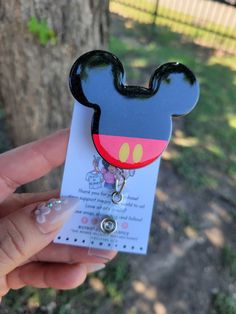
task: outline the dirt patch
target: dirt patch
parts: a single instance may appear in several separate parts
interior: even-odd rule
[[[162,162],[158,185],[159,189],[157,193],[159,197],[154,209],[149,252],[148,256],[129,256],[132,272],[132,288],[125,300],[126,308],[125,313],[131,313],[131,308],[136,309],[136,313],[152,313],[163,314],[167,313],[184,314],[190,314],[209,313],[212,293],[216,291],[229,291],[234,294],[236,293],[236,285],[227,271],[222,269],[221,257],[222,249],[227,242],[236,249],[235,223],[231,215],[232,208],[210,192],[190,192],[187,187],[175,173],[169,163]]]

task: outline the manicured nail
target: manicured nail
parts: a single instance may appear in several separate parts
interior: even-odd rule
[[[73,197],[69,197],[67,198],[55,199],[51,199],[47,202],[39,205],[34,212],[34,216],[37,224],[42,233],[46,234],[56,230],[60,228],[63,224],[72,214],[78,207],[79,199]]]
[[[97,257],[102,258],[108,261],[110,261],[116,254],[116,252],[114,251],[109,250],[105,250],[93,248],[89,248],[88,251],[88,255]]]
[[[87,271],[87,273],[90,273],[98,271],[104,268],[105,268],[105,264],[99,264],[93,263],[95,264],[91,263],[86,263]]]

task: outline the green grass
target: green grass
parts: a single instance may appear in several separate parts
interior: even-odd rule
[[[231,296],[222,292],[217,292],[219,293],[214,293],[212,296],[212,300],[211,309],[209,312],[209,314],[236,314],[236,309],[235,302]]]
[[[193,112],[184,118],[180,118],[184,122],[180,132],[175,132],[172,139],[172,146],[176,152],[172,154],[170,161],[182,179],[189,187],[194,189],[197,187],[206,189],[221,190],[224,184],[231,184],[235,191],[236,167],[236,145],[234,145],[236,136],[236,106],[235,79],[236,57],[225,55],[219,55],[213,50],[188,42],[184,36],[172,32],[170,28],[161,26],[157,28],[152,26],[129,21],[125,23],[116,21],[113,33],[110,39],[110,50],[116,54],[124,64],[127,72],[127,80],[129,84],[146,84],[153,70],[159,64],[170,61],[179,61],[190,67],[197,75],[201,84],[201,95],[199,104]],[[126,256],[119,256],[117,260],[111,263],[103,270],[89,278],[84,285],[71,291],[56,291],[52,289],[41,290],[28,287],[20,291],[10,293],[3,301],[6,313],[16,314],[21,313],[55,313],[59,314],[96,313],[96,308],[109,305],[112,309],[112,313],[122,313],[125,296],[130,288],[129,267]],[[214,298],[213,306],[211,314],[235,314],[235,310],[232,304],[232,297],[220,294]],[[235,268],[235,255],[226,249],[223,253],[222,264],[233,273]],[[179,218],[185,227],[192,224],[185,212],[181,212]],[[95,282],[100,283],[100,290],[96,290]]]
[[[143,0],[138,2],[134,0],[114,0],[110,2],[110,8],[111,12],[117,13],[122,16],[131,18],[136,21],[149,24],[155,24],[159,27],[162,26],[168,26],[172,31],[185,34],[192,39],[196,39],[206,45],[209,45],[218,48],[223,48],[233,53],[235,49],[235,33],[233,28],[228,27],[211,22],[204,21],[206,22],[199,21],[192,16],[166,7],[162,5],[158,7],[158,13],[157,17],[154,16],[155,6],[155,2],[153,3]]]
[[[198,105],[191,114],[183,118],[184,126],[182,133],[175,133],[172,142],[177,153],[171,156],[174,167],[181,177],[193,188],[199,187],[217,190],[226,185],[233,189],[236,181],[236,145],[234,145],[236,136],[236,105],[235,79],[236,57],[227,55],[217,55],[213,49],[209,49],[189,42],[182,36],[172,32],[166,27],[154,28],[150,25],[137,23],[130,20],[122,31],[122,36],[118,37],[118,33],[110,38],[110,50],[119,56],[124,64],[127,72],[127,82],[134,84],[146,84],[153,70],[159,64],[171,61],[177,61],[183,63],[192,69],[199,79],[201,87],[201,95]]]
[[[40,44],[44,46],[49,42],[53,44],[57,44],[56,43],[57,38],[55,33],[54,30],[49,27],[46,21],[42,20],[39,20],[35,17],[31,17],[28,22],[27,24],[28,30],[31,33],[37,38]]]
[[[96,310],[107,303],[113,309],[111,313],[121,313],[123,301],[129,285],[129,267],[126,256],[121,255],[103,270],[90,276],[82,286],[76,289],[68,291],[59,291],[52,289],[36,289],[29,287],[24,288],[18,291],[11,291],[3,300],[4,309],[9,313],[14,314],[43,314],[47,313],[64,314],[76,314],[81,313],[85,314],[96,313]]]
[[[229,271],[230,275],[234,278],[236,279],[236,252],[231,246],[227,245],[226,245],[222,248],[221,255],[221,261],[223,268],[224,268]]]

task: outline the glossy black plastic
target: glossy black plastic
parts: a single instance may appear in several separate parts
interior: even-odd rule
[[[109,149],[113,144],[102,147],[98,147],[95,136],[92,136],[96,147],[104,159],[116,166],[127,168],[138,168],[148,164],[160,156],[167,145],[171,135],[172,123],[171,116],[178,116],[183,115],[191,111],[196,104],[199,96],[199,85],[194,75],[187,67],[182,64],[174,62],[164,64],[155,70],[150,79],[149,88],[125,85],[125,76],[123,66],[117,57],[110,53],[105,51],[96,50],[87,53],[78,58],[71,69],[69,81],[71,91],[76,100],[86,106],[93,108],[95,112],[92,123],[92,135],[96,135],[100,136],[107,135],[109,139],[126,139],[129,145],[129,138],[140,139],[160,140],[167,142],[153,155],[152,151],[153,158],[149,157],[144,164],[140,161],[122,161],[117,152],[117,162],[115,161],[114,152],[111,160],[106,156],[110,154]],[[147,148],[144,144],[144,153]]]

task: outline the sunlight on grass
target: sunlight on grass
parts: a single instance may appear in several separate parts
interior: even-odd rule
[[[145,285],[145,283],[141,281],[135,280],[132,283],[133,288],[135,292],[139,293],[139,294],[144,296],[146,299],[151,300],[155,300],[157,296],[157,292],[155,287]]]
[[[148,60],[145,58],[134,58],[131,63],[132,66],[137,67],[144,67],[148,65]]]
[[[199,139],[195,137],[188,137],[182,138],[174,137],[173,140],[174,143],[179,146],[186,147],[190,147],[195,146],[199,144]]]
[[[228,117],[228,123],[230,127],[236,129],[236,115],[232,115]]]
[[[155,314],[168,314],[166,307],[164,306],[165,305],[159,302],[157,302],[154,304],[154,308]]]
[[[205,229],[205,231],[204,232],[209,241],[216,247],[220,248],[223,247],[225,241],[224,236],[221,229],[215,227],[213,228]]]
[[[125,6],[122,4],[111,1],[110,4],[110,11],[121,15],[124,17],[131,17],[136,21],[143,23],[152,23],[153,19],[152,15],[149,13],[142,11],[139,12],[137,9]]]
[[[222,41],[229,52],[235,53],[235,46],[234,29],[223,25],[219,25],[212,22],[203,22],[197,25],[193,17],[193,16],[162,6],[158,6],[158,14],[156,17],[153,13],[155,10],[155,4],[147,1],[138,2],[133,0],[132,1],[128,0],[124,1],[120,0],[121,1],[110,1],[110,11],[118,14],[126,18],[131,18],[137,22],[156,25],[157,27],[164,26],[168,26],[171,31],[185,34],[198,42],[210,47],[222,48]]]
[[[35,294],[33,295],[28,299],[27,304],[28,308],[31,310],[32,310],[38,307],[40,303],[39,296],[40,295]]]
[[[206,211],[203,215],[204,220],[213,225],[214,224],[215,226],[219,226],[221,225],[221,221],[219,217],[216,213],[208,211]]]
[[[216,156],[220,158],[224,158],[224,156],[225,158],[224,153],[220,147],[215,144],[210,143],[206,143],[208,144],[205,147],[205,149],[212,153]]]
[[[220,218],[222,220],[228,223],[231,222],[232,219],[230,215],[225,208],[224,208],[217,203],[213,201],[211,201],[208,205],[212,208],[213,212],[215,212]]]
[[[169,234],[173,234],[174,232],[174,230],[170,223],[163,219],[160,219],[159,222],[161,229],[165,231]]]
[[[191,239],[193,239],[197,238],[198,234],[196,230],[191,226],[188,226],[184,228],[184,231],[187,237]]]
[[[223,64],[228,67],[232,69],[232,70],[236,70],[236,56],[227,55],[223,55],[219,53],[215,53],[217,54],[210,56],[212,57],[208,60],[208,64],[211,65],[218,65],[222,64],[222,60],[223,60]],[[231,82],[234,84],[236,84],[236,76],[235,76],[233,81]]]
[[[89,284],[93,290],[99,292],[104,293],[105,289],[105,287],[101,280],[100,279],[95,277],[91,277],[90,279],[89,277]]]
[[[169,195],[166,193],[159,187],[156,191],[157,197],[160,201],[161,202],[167,202],[169,199]]]

